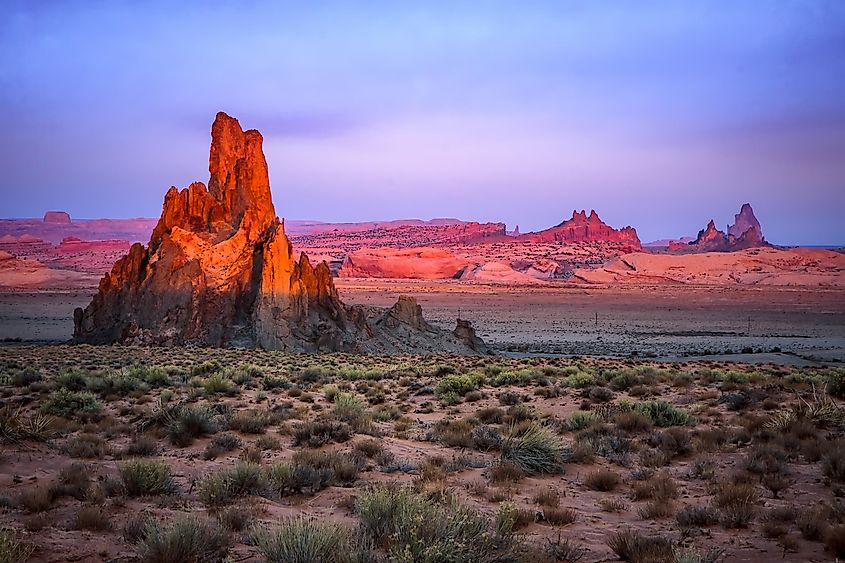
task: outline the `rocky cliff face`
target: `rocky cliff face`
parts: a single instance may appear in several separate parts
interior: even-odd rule
[[[131,343],[165,345],[260,346],[269,349],[313,351],[411,352],[421,350],[474,351],[456,336],[413,321],[407,327],[403,322],[377,323],[378,312],[345,306],[339,298],[325,261],[314,267],[303,253],[296,261],[289,241],[273,207],[261,134],[255,130],[243,131],[236,119],[219,112],[212,127],[208,188],[199,181],[180,191],[172,187],[166,194],[161,217],[146,248],[137,242],[101,281],[98,292],[89,307],[74,311],[74,341],[82,343]]]
[[[556,226],[539,232],[520,235],[519,239],[534,242],[606,242],[619,243],[629,246],[632,251],[641,249],[641,244],[635,229],[631,226],[616,230],[602,221],[593,209],[588,216],[583,209],[581,212],[573,211],[571,219],[567,220]]]
[[[669,250],[683,252],[727,252],[765,246],[769,246],[763,236],[760,224],[754,214],[749,203],[743,204],[739,213],[735,215],[735,223],[727,227],[727,232],[717,229],[712,219],[707,226],[699,232],[695,240],[687,244],[679,243],[673,243],[669,245]]]

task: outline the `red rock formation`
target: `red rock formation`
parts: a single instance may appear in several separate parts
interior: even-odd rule
[[[70,224],[72,223],[70,215],[66,212],[62,211],[47,211],[43,218],[43,223],[62,224]]]
[[[762,236],[762,230],[759,222],[756,218],[750,205],[746,203],[741,206],[740,213],[735,215],[735,224],[728,226],[727,233],[716,228],[715,222],[711,219],[706,228],[701,230],[695,240],[686,244],[680,242],[669,244],[669,250],[677,252],[730,252],[769,245]]]
[[[534,233],[527,233],[520,236],[520,240],[532,242],[591,242],[595,241],[604,242],[620,243],[631,249],[629,251],[641,250],[641,244],[635,229],[631,226],[616,230],[602,221],[593,209],[588,217],[583,209],[581,212],[573,211],[572,218],[563,222],[556,226]]]
[[[313,267],[304,253],[294,261],[292,247],[272,205],[267,166],[262,150],[262,138],[258,130],[243,131],[236,119],[219,112],[212,127],[208,189],[199,181],[180,191],[172,187],[165,196],[162,214],[146,248],[136,243],[101,281],[97,295],[87,308],[74,311],[74,341],[88,343],[127,343],[229,346],[259,346],[270,349],[315,350],[411,351],[421,343],[433,349],[469,352],[469,347],[449,333],[426,331],[411,341],[392,335],[382,335],[369,323],[367,313],[347,307],[339,299],[326,262]]]

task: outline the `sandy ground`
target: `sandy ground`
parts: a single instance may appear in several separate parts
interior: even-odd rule
[[[457,316],[471,320],[481,336],[498,350],[518,354],[584,354],[617,356],[635,354],[673,360],[701,356],[756,362],[765,361],[803,365],[832,360],[845,361],[845,290],[804,288],[655,286],[607,287],[548,286],[511,288],[454,281],[336,279],[341,298],[348,303],[389,307],[401,293],[416,295],[429,321],[451,329]],[[89,303],[93,290],[72,291],[0,293],[0,338],[42,342],[63,342],[71,337],[73,308]],[[776,349],[795,355],[771,354]],[[738,354],[751,347],[753,354]]]

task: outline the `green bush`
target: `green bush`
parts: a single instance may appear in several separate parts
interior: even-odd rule
[[[550,473],[558,473],[562,471],[564,461],[568,458],[569,450],[559,438],[537,424],[532,424],[525,429],[515,433],[513,427],[502,444],[502,459],[514,463],[527,474]]]
[[[137,552],[141,563],[212,562],[221,562],[227,557],[229,540],[226,533],[215,523],[203,520],[191,515],[181,515],[168,525],[163,525],[155,520],[147,522],[136,547]]]
[[[214,419],[214,415],[210,408],[206,406],[184,406],[177,409],[168,426],[168,436],[172,444],[182,447],[192,444],[195,438],[209,434],[214,434],[217,430],[217,425]]]
[[[650,418],[654,425],[661,427],[678,426],[695,425],[695,419],[689,414],[675,407],[667,401],[660,400],[654,401],[645,401],[640,403],[635,406],[635,411],[647,416]]]
[[[483,514],[461,504],[452,498],[439,502],[433,501],[424,494],[400,487],[375,487],[362,493],[356,501],[356,507],[363,529],[386,549],[391,560],[400,563],[432,562],[447,561],[453,563],[467,563],[485,560],[508,560],[503,553],[496,553],[508,548],[508,543],[505,538],[498,543],[491,533],[491,521]]]
[[[592,411],[576,411],[567,418],[565,425],[567,429],[576,431],[581,430],[593,423],[601,420],[601,417]]]
[[[340,392],[335,395],[333,402],[333,409],[332,413],[335,418],[349,423],[353,423],[361,418],[364,414],[365,409],[363,404],[354,394],[345,392]]]
[[[595,376],[586,372],[579,372],[568,376],[563,381],[566,386],[573,388],[585,388],[595,384]]]
[[[229,504],[235,499],[240,497],[258,494],[262,491],[265,485],[264,473],[259,465],[250,463],[240,462],[233,466],[224,468],[216,473],[207,477],[200,482],[198,489],[198,498],[207,506],[214,507]]]
[[[67,418],[78,416],[97,414],[102,410],[101,406],[95,395],[89,392],[81,392],[71,391],[63,388],[51,393],[43,403],[41,407],[41,413]]]
[[[237,387],[233,381],[220,373],[214,373],[201,382],[201,384],[206,394],[211,395],[223,394],[228,395],[233,393],[236,391]]]
[[[452,375],[445,377],[438,382],[435,389],[436,396],[442,400],[443,395],[455,394],[462,397],[469,392],[478,389],[484,380],[484,376],[480,374]]]
[[[287,519],[275,526],[262,528],[253,533],[252,537],[254,544],[264,556],[269,563],[363,563],[373,562],[377,559],[368,543],[345,526],[329,522],[320,522],[303,517]]]
[[[167,494],[175,491],[175,485],[172,478],[170,467],[163,461],[138,459],[126,462],[118,468],[128,496],[141,496]]]

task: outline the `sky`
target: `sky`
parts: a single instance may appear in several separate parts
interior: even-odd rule
[[[206,180],[210,126],[218,110],[263,133],[276,210],[283,218],[346,221],[444,217],[503,222],[524,232],[558,224],[576,209],[594,209],[612,226],[634,225],[643,241],[694,234],[712,218],[724,229],[744,201],[752,204],[768,240],[782,244],[845,244],[845,2],[838,0],[691,0],[475,1],[261,2],[5,1],[0,27],[0,217],[39,217],[48,209],[62,209],[79,218],[158,217],[166,188]]]

